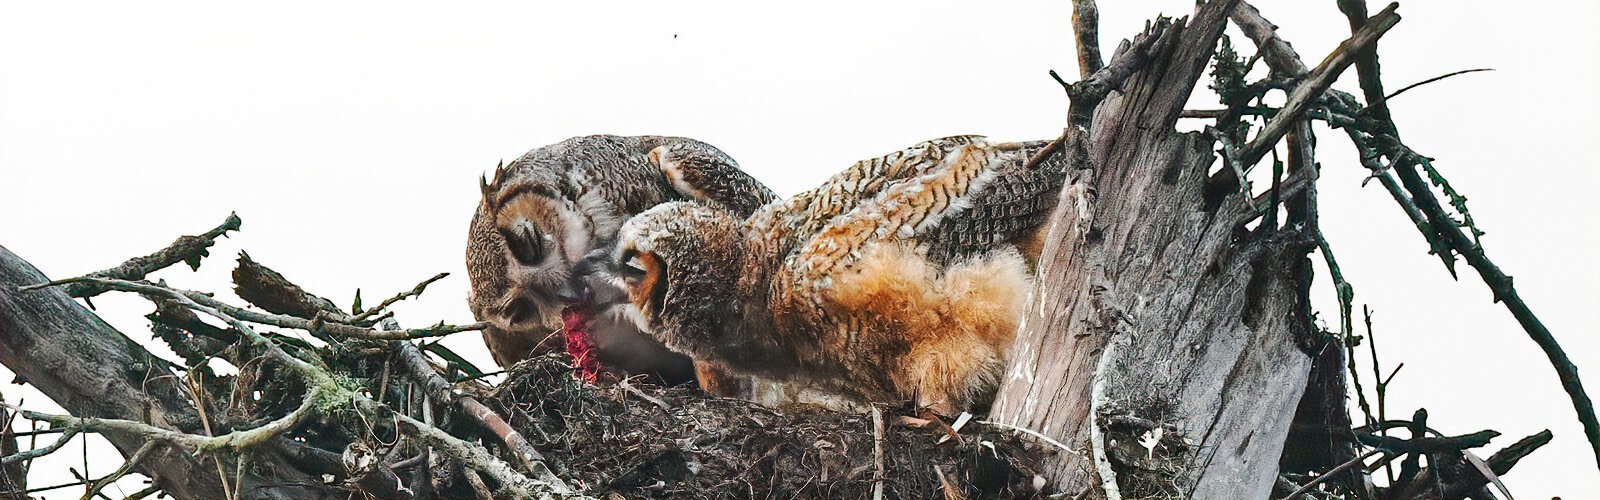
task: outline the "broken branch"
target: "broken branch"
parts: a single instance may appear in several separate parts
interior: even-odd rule
[[[181,236],[169,246],[149,255],[133,258],[115,267],[90,273],[89,277],[129,280],[140,280],[149,274],[180,262],[186,262],[193,268],[198,268],[200,259],[209,255],[208,248],[215,244],[215,239],[240,228],[242,220],[235,214],[230,214],[221,225],[197,236]],[[18,290],[23,291],[66,284],[65,292],[73,298],[87,298],[105,292],[89,282],[74,282],[66,280],[58,280],[50,282],[24,287]]]

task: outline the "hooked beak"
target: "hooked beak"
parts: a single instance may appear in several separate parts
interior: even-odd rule
[[[587,294],[585,289],[578,285],[577,280],[569,279],[561,284],[554,292],[556,298],[568,304],[581,303]]]
[[[575,264],[567,283],[563,289],[576,298],[568,302],[587,302],[598,309],[603,309],[612,305],[628,302],[626,290],[622,289],[615,271],[617,267],[608,246],[603,246],[585,255]]]

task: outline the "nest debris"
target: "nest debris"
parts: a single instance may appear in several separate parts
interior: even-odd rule
[[[577,489],[601,498],[870,498],[880,480],[885,498],[1028,498],[1043,494],[1035,485],[1036,465],[1051,451],[1004,430],[976,424],[965,427],[961,439],[939,444],[936,431],[889,425],[884,431],[882,479],[875,480],[873,416],[800,405],[771,409],[740,400],[709,397],[687,386],[665,388],[642,384],[587,385],[572,375],[572,368],[557,354],[530,359],[515,366],[487,399],[544,453],[550,464]]]

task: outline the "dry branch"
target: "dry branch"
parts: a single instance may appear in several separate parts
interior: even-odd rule
[[[199,428],[199,421],[169,365],[99,319],[58,289],[19,292],[17,288],[50,280],[20,257],[0,246],[0,362],[69,412],[84,417],[136,418],[169,429],[190,430]],[[218,498],[223,492],[208,464],[171,450],[159,450],[141,464],[140,471],[150,475],[162,489],[182,498]],[[108,439],[127,457],[144,444],[139,440],[110,435]]]
[[[222,224],[197,236],[182,236],[167,247],[150,255],[133,258],[115,267],[89,274],[93,277],[129,280],[140,280],[151,273],[180,262],[186,262],[191,268],[198,269],[201,259],[209,255],[208,249],[215,243],[215,239],[226,235],[228,231],[238,231],[241,226],[241,220],[234,214],[230,214]],[[88,298],[102,292],[89,283],[81,283],[66,287],[67,295],[77,298]]]
[[[1355,62],[1359,53],[1376,45],[1378,39],[1401,19],[1395,11],[1399,4],[1391,4],[1386,9],[1367,21],[1348,39],[1344,41],[1301,81],[1290,93],[1286,102],[1264,129],[1248,144],[1242,147],[1240,157],[1246,169],[1260,161],[1295,124],[1300,116],[1318,101],[1343,71]]]
[[[1425,237],[1435,233],[1449,248],[1439,256],[1446,258],[1450,250],[1462,256],[1474,268],[1493,293],[1494,300],[1503,303],[1526,332],[1542,350],[1556,371],[1563,388],[1568,394],[1583,426],[1598,468],[1600,468],[1600,421],[1577,373],[1577,369],[1553,335],[1516,291],[1511,278],[1489,259],[1480,244],[1463,232],[1461,227],[1450,217],[1416,169],[1417,164],[1425,166],[1432,161],[1405,147],[1400,141],[1397,129],[1388,110],[1379,71],[1376,45],[1362,53],[1356,64],[1359,79],[1372,117],[1378,122],[1378,130],[1368,132],[1381,138],[1385,149],[1380,151],[1392,160],[1391,166],[1415,204],[1427,217],[1427,229],[1418,224]],[[1353,29],[1366,20],[1365,0],[1339,0],[1339,6],[1346,15]],[[1362,149],[1362,155],[1377,154],[1378,150]],[[1446,259],[1445,264],[1450,267],[1452,261]],[[1404,205],[1403,198],[1395,197]]]
[[[250,318],[301,325],[304,319],[277,315],[263,315],[222,303],[202,294],[177,290],[158,285],[111,279],[83,277],[61,281],[65,283],[88,282],[103,290],[118,290],[165,297],[187,307],[224,321],[279,365],[288,368],[302,378],[316,397],[307,397],[307,404],[318,398],[352,402],[357,409],[376,416],[393,418],[419,436],[422,440],[446,453],[474,470],[492,477],[502,486],[501,494],[517,498],[556,495],[568,495],[572,492],[562,484],[534,480],[522,475],[475,444],[465,442],[433,427],[404,415],[389,411],[384,405],[342,385],[327,371],[287,352],[275,342],[259,334],[245,322]],[[201,442],[193,441],[176,434],[156,432],[157,427],[139,428],[121,421],[94,421],[92,426],[79,422],[87,430],[104,429],[111,433],[133,433],[147,440],[157,438],[181,444],[199,446]],[[303,323],[304,329],[315,330],[314,321]]]
[[[1104,67],[1099,46],[1098,25],[1098,10],[1094,0],[1072,0],[1072,21],[1073,31],[1075,35],[1078,66],[1080,78],[1085,78],[1097,72]]]

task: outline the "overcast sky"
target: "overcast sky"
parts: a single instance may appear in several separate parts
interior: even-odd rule
[[[937,2],[810,2],[758,7],[747,3],[568,3],[544,6],[476,2],[439,7],[388,3],[273,2],[269,4],[0,1],[0,243],[56,278],[92,272],[216,225],[232,210],[243,218],[245,230],[220,244],[197,274],[178,268],[157,275],[178,286],[225,293],[233,254],[242,249],[313,291],[347,304],[359,286],[368,298],[388,296],[442,270],[454,274],[397,310],[403,324],[470,321],[462,252],[479,174],[532,148],[589,133],[693,136],[722,148],[781,195],[801,191],[854,161],[942,135],[981,134],[1004,140],[1053,138],[1064,124],[1065,96],[1046,70],[1075,78],[1067,1],[964,4]],[[1596,1],[1537,2],[1437,1],[1404,4],[1403,21],[1382,40],[1383,73],[1390,89],[1459,69],[1493,67],[1419,88],[1389,102],[1404,136],[1468,196],[1486,248],[1600,392],[1597,231],[1600,47]],[[1324,134],[1318,152],[1323,225],[1361,304],[1371,305],[1385,368],[1405,363],[1390,389],[1388,406],[1396,417],[1426,406],[1432,426],[1452,435],[1490,428],[1504,432],[1483,454],[1548,427],[1556,438],[1504,479],[1520,498],[1596,498],[1600,478],[1569,403],[1540,351],[1464,263],[1460,282],[1452,280],[1381,186],[1361,186],[1364,173],[1340,134]],[[1312,65],[1349,33],[1333,2],[1261,1],[1257,4]],[[1101,2],[1101,34],[1107,52],[1157,14],[1187,15],[1194,0]],[[96,298],[101,316],[135,339],[149,343],[146,301],[129,295]],[[37,462],[35,485],[69,481],[78,451]],[[6,384],[5,400],[45,411],[56,408],[31,388]],[[445,341],[471,358],[492,365],[474,334]],[[98,440],[91,447],[92,474],[105,474],[119,463]],[[1320,280],[1314,293],[1322,316],[1337,325],[1331,286]],[[57,490],[51,497],[77,497],[80,489]],[[1356,92],[1353,73],[1337,87]],[[1215,105],[1203,91],[1193,105]]]

